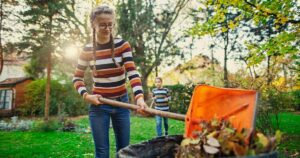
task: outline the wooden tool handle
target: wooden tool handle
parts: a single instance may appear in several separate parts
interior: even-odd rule
[[[143,110],[143,111],[150,114],[159,115],[159,116],[173,119],[183,121],[185,121],[185,115],[175,113],[164,111],[148,108],[147,108]],[[110,105],[119,107],[133,110],[137,110],[140,109],[140,106],[132,104],[121,102],[105,98],[99,98],[99,101],[103,103],[108,104]]]

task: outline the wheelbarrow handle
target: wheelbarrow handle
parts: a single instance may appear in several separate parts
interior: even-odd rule
[[[150,105],[150,107],[151,109],[154,103],[154,100],[153,99]]]
[[[153,109],[146,107],[143,111],[147,113],[157,115],[163,117],[169,118],[182,121],[185,121],[185,115],[174,113],[166,111],[164,111]],[[99,98],[99,101],[103,103],[118,107],[134,110],[136,110],[140,109],[140,106],[133,104],[121,102],[105,98],[101,97],[103,98]]]

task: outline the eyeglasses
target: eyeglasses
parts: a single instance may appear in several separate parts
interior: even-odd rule
[[[113,24],[111,23],[107,24],[101,23],[103,24],[99,24],[98,26],[100,29],[104,29],[102,30],[109,28],[107,29],[112,29],[113,28]]]

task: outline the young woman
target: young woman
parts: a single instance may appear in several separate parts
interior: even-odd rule
[[[142,86],[140,77],[133,60],[130,44],[122,39],[114,39],[113,34],[113,28],[115,24],[115,13],[113,9],[107,5],[101,5],[93,10],[90,16],[90,20],[93,31],[93,43],[85,46],[79,57],[77,67],[73,79],[74,86],[81,95],[85,101],[91,104],[89,110],[89,118],[95,146],[95,157],[108,158],[109,156],[109,125],[111,120],[116,142],[116,150],[119,151],[120,149],[129,145],[130,129],[130,113],[128,109],[124,109],[101,103],[98,99],[104,97],[123,102],[128,102],[127,90],[125,84],[126,79],[124,74],[126,73],[132,87],[136,102],[143,109],[147,106],[144,100]],[[84,73],[88,66],[93,69],[93,85],[92,94],[88,93],[84,81]]]

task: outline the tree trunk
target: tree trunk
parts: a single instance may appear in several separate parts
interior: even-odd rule
[[[142,78],[141,76],[142,81],[142,85],[144,93],[144,97],[146,101],[148,98],[149,93],[148,88],[148,83],[147,79],[148,77],[145,73],[144,75],[142,71]]]
[[[0,8],[0,74],[2,73],[3,67],[4,58],[3,60],[4,56],[3,58],[3,53],[2,38],[2,33],[1,35],[2,31],[2,27],[3,13],[3,8],[2,10],[3,6],[3,1],[1,0],[0,3],[1,1]]]
[[[148,98],[149,93],[148,90],[148,83],[147,79],[148,79],[150,73],[148,72],[153,70],[149,70],[148,71],[149,67],[145,62],[141,62],[139,65],[140,67],[141,73],[140,71],[141,75],[141,78],[142,84],[144,95],[144,99],[147,100]],[[144,58],[145,54],[145,48],[142,42],[143,41],[138,41],[140,42],[136,45],[135,45],[134,49],[136,53],[136,56],[134,56],[138,59],[140,59]],[[140,36],[140,39],[142,39],[142,36]]]
[[[215,85],[215,74],[214,61],[214,56],[213,47],[211,50],[211,61],[212,75],[212,81],[214,87]]]
[[[271,60],[271,55],[267,55],[267,85],[270,86],[272,80],[271,77],[271,70],[270,72],[271,66],[270,68]],[[268,39],[271,39],[271,35],[272,29],[270,23],[268,23]]]
[[[267,85],[269,86],[272,80],[271,78],[270,65],[271,56],[268,55],[267,60]]]
[[[224,87],[229,87],[228,74],[227,66],[228,54],[229,36],[228,38],[229,34],[228,36],[228,29],[225,34],[225,40],[224,55]]]
[[[46,93],[45,108],[45,121],[48,121],[49,119],[49,112],[50,102],[50,98],[51,82],[51,52],[49,52],[48,55],[47,71],[47,76],[46,89]]]
[[[51,68],[52,64],[51,59],[52,44],[51,40],[52,32],[51,27],[49,31],[49,36],[47,37],[51,38],[49,40],[49,45],[45,47],[50,47],[47,49],[49,49],[47,53],[48,62],[47,63],[47,76],[46,87],[46,91],[45,108],[45,117],[44,119],[47,123],[49,119],[49,111],[50,105],[51,99],[50,101],[51,85]],[[50,22],[50,26],[52,26],[52,17],[49,17]]]
[[[285,64],[282,64],[282,66],[284,77],[284,86],[286,86],[288,82],[287,83],[288,77],[288,76]]]

